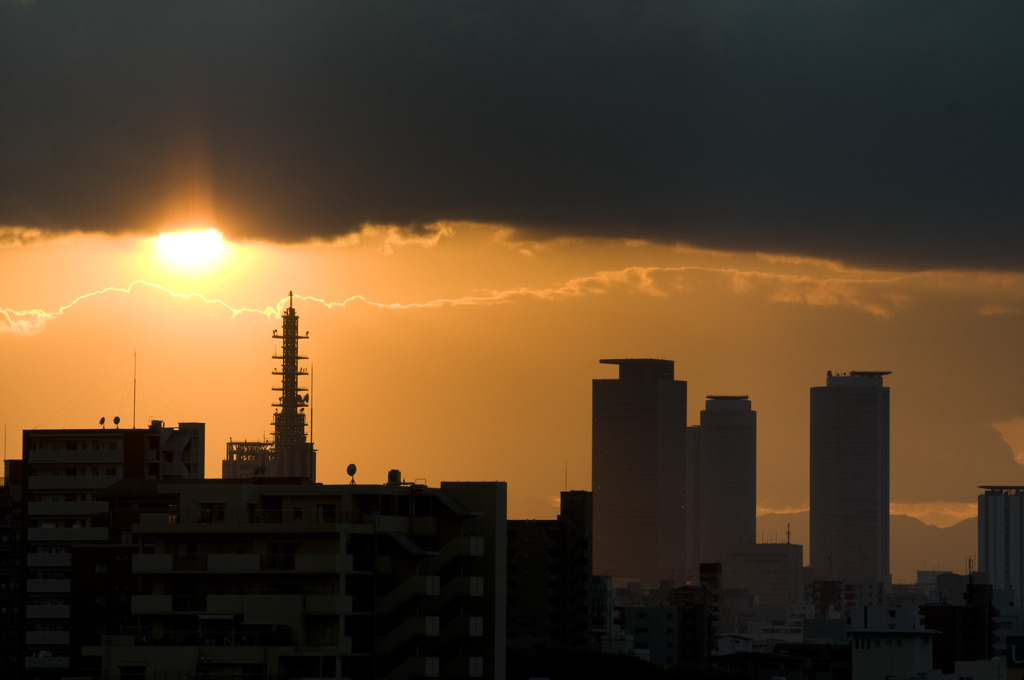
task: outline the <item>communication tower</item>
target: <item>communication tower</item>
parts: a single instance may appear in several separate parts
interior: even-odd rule
[[[298,362],[309,359],[299,353],[299,341],[309,339],[308,332],[300,336],[298,318],[293,303],[293,292],[289,291],[289,306],[282,314],[282,327],[280,332],[274,331],[271,337],[281,341],[281,352],[271,358],[281,361],[280,368],[272,372],[276,376],[281,376],[281,386],[272,388],[282,394],[274,404],[273,441],[246,441],[227,443],[227,455],[222,467],[223,478],[265,477],[286,478],[301,478],[315,483],[316,477],[315,450],[313,444],[306,440],[306,411],[310,404],[309,389],[299,385],[300,378],[309,376],[309,370],[300,366]]]

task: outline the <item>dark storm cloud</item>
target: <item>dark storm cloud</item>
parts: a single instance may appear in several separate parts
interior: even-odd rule
[[[956,0],[695,0],[691,1],[435,0],[288,2],[45,2],[0,5],[0,224],[57,229],[120,230],[161,223],[175,197],[204,186],[230,233],[287,240],[347,233],[367,222],[409,225],[448,219],[509,223],[540,234],[626,235],[707,246],[821,255],[880,265],[1022,268],[1024,200],[1024,52],[1020,38],[1024,5]]]

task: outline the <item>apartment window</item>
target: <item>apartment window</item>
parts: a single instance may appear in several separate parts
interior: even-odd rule
[[[200,505],[200,522],[221,522],[225,521],[225,503],[204,503]]]
[[[318,506],[318,521],[325,523],[334,523],[336,520],[336,506],[333,504],[322,504]]]

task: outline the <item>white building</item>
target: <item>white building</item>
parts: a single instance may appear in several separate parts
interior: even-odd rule
[[[978,496],[978,547],[979,571],[987,574],[994,589],[1013,589],[1018,595],[1015,603],[1018,608],[1022,607],[1021,591],[1024,586],[1024,492],[1024,486],[982,486],[985,492]]]

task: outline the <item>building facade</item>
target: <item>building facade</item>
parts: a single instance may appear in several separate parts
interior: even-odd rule
[[[441,489],[406,483],[396,474],[384,485],[283,484],[273,480],[209,480],[199,483],[144,483],[120,486],[109,502],[135,519],[131,526],[130,623],[83,650],[85,677],[112,678],[324,678],[505,677],[505,483],[448,483]]]
[[[810,565],[816,579],[857,583],[889,583],[889,388],[883,385],[883,377],[890,372],[855,371],[844,375],[827,374],[826,386],[810,388]]]
[[[618,379],[594,379],[593,384],[592,452],[592,486],[594,497],[594,573],[615,577],[636,579],[651,588],[663,581],[683,581],[685,576],[684,506],[686,423],[686,381],[675,381],[673,361],[653,359],[607,359],[600,362],[619,366]]]
[[[105,577],[94,565],[95,549],[119,543],[123,537],[113,529],[113,519],[103,491],[123,480],[201,479],[204,473],[205,427],[203,423],[180,423],[177,428],[165,427],[161,421],[153,421],[148,429],[77,429],[24,431],[20,478],[4,480],[14,487],[7,492],[19,496],[23,504],[17,511],[24,520],[23,611],[23,677],[34,679],[60,678],[81,667],[79,651],[86,637],[103,631],[103,624],[95,619],[96,612],[117,609],[116,596],[102,590],[95,592],[90,588]]]

